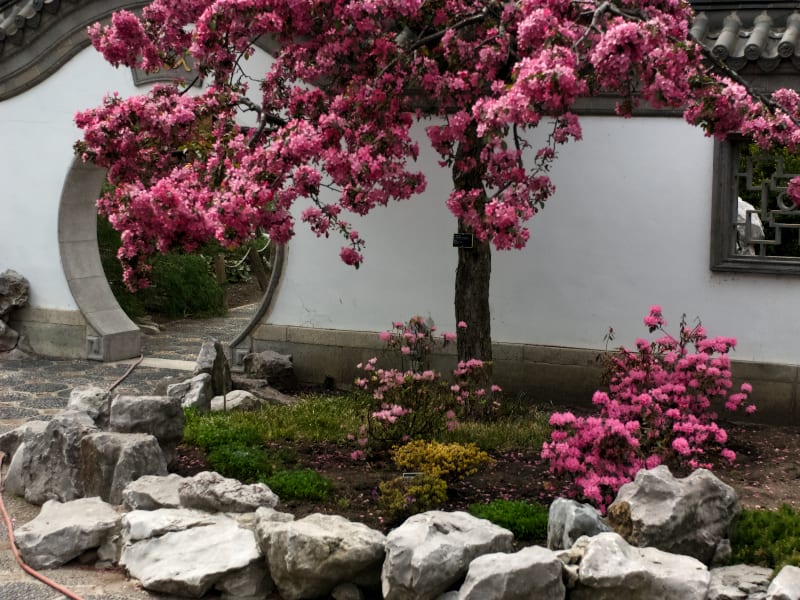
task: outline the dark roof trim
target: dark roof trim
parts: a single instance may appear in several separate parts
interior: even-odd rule
[[[94,22],[109,19],[112,13],[120,9],[136,10],[148,4],[149,0],[24,0],[3,3],[0,7],[0,100],[5,100],[21,93],[43,81],[90,43],[85,29]]]

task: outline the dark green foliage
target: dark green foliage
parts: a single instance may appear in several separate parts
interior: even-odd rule
[[[281,463],[263,446],[249,446],[241,444],[227,444],[218,446],[209,452],[208,457],[209,463],[213,469],[225,477],[233,478],[246,483],[266,480]]]
[[[777,570],[786,565],[800,566],[800,512],[787,505],[783,505],[778,511],[744,509],[737,524],[735,533],[732,537],[733,563],[743,563],[759,565]]]
[[[119,235],[104,218],[98,218],[98,244],[103,268],[112,291],[125,312],[134,317],[141,316],[147,312],[172,318],[183,317],[207,317],[225,314],[225,291],[210,274],[207,259],[200,254],[189,254],[169,253],[154,256],[151,261],[152,270],[149,275],[150,287],[131,293],[122,281],[122,269],[116,256],[120,243]]]
[[[255,420],[236,419],[228,415],[199,415],[195,410],[185,410],[186,421],[184,431],[184,442],[198,446],[208,452],[218,447],[227,445],[244,446],[257,446],[263,443],[261,432]]]
[[[327,479],[311,469],[301,469],[303,470],[279,471],[264,481],[281,499],[314,500],[322,501],[329,497],[333,488],[332,483]]]
[[[530,540],[541,541],[547,538],[548,507],[538,504],[534,504],[521,501],[512,501],[498,499],[486,504],[474,504],[469,507],[469,512],[477,517],[486,519],[497,525],[510,530],[518,540]]]
[[[98,218],[97,227],[98,247],[102,266],[111,290],[120,306],[127,315],[134,318],[143,316],[146,312],[142,299],[129,291],[123,282],[122,275],[122,267],[116,255],[117,251],[121,244],[120,234],[114,230],[107,220],[103,218]]]
[[[150,287],[137,292],[143,299],[144,306],[148,311],[170,317],[205,317],[225,314],[224,290],[209,273],[206,260],[200,255],[170,254],[155,256],[152,261],[153,268],[150,274]]]

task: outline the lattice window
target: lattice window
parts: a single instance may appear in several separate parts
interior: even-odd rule
[[[792,274],[800,274],[800,211],[786,196],[786,187],[790,179],[800,174],[800,160],[783,152],[765,153],[743,140],[717,143],[715,158],[715,185],[713,202],[712,249],[711,267],[715,270]]]

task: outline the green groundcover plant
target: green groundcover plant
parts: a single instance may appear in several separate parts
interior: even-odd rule
[[[784,504],[777,511],[744,509],[737,524],[735,532],[732,537],[733,563],[755,564],[779,570],[786,565],[800,566],[800,511]]]
[[[498,499],[488,503],[472,504],[469,508],[469,512],[475,516],[488,520],[495,524],[511,531],[517,540],[534,541],[541,541],[547,538],[548,507],[537,503],[530,503],[523,501]]]
[[[282,499],[289,499],[317,501],[327,500],[333,491],[333,483],[312,469],[296,470],[278,471],[264,482]]]

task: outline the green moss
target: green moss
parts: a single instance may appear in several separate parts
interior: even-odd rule
[[[538,504],[529,503],[522,501],[512,501],[499,499],[485,504],[474,504],[469,507],[469,512],[477,517],[486,519],[497,525],[510,530],[518,540],[532,540],[541,541],[547,538],[548,507]]]
[[[314,500],[320,501],[325,500],[329,497],[333,489],[332,482],[312,469],[303,469],[301,470],[279,471],[264,481],[281,499]]]

